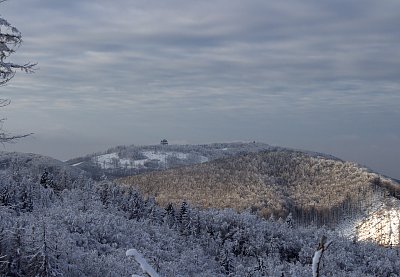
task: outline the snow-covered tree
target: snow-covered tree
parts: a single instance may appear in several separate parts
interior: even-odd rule
[[[11,62],[7,62],[6,59],[18,49],[22,42],[22,37],[21,33],[17,28],[13,26],[4,18],[0,17],[0,85],[4,84],[14,77],[16,70],[20,70],[28,73],[33,71],[36,64],[30,63],[22,64],[16,64]],[[2,0],[1,3],[6,1]]]
[[[47,227],[45,222],[43,220],[41,226],[37,226],[39,230],[33,229],[31,235],[32,239],[30,243],[29,256],[28,254],[27,259],[26,272],[28,276],[47,277],[53,277],[62,275],[58,267],[58,262],[57,260],[60,254],[55,245],[54,237],[52,238],[49,237],[48,227]]]
[[[24,274],[23,270],[24,266],[25,250],[26,245],[24,243],[25,231],[23,227],[18,221],[17,225],[7,230],[6,235],[3,239],[5,243],[4,249],[6,254],[3,256],[3,260],[0,264],[1,264],[0,269],[1,274],[7,276],[23,276]]]
[[[180,210],[178,216],[178,221],[180,225],[180,230],[182,233],[183,234],[187,235],[190,231],[191,223],[190,216],[189,212],[190,213],[189,207],[186,201],[183,201],[181,205]]]
[[[165,221],[170,228],[171,228],[175,225],[176,217],[175,213],[175,209],[172,203],[169,203],[165,209],[166,212],[165,217]]]
[[[45,188],[52,187],[54,186],[53,181],[54,183],[52,173],[51,175],[47,169],[46,168],[41,176],[40,180],[40,184]]]
[[[31,63],[21,64],[12,63],[7,61],[7,58],[16,51],[22,42],[22,37],[21,33],[17,28],[12,25],[5,19],[0,16],[0,86],[5,84],[14,77],[17,70],[23,71],[28,73],[33,72],[34,68],[36,64]],[[10,136],[0,129],[0,142],[6,142],[14,140],[23,137],[28,135],[18,135]],[[0,99],[0,108],[8,105],[10,101],[6,99]],[[0,119],[0,124],[3,123],[4,119]],[[0,3],[5,2],[5,0],[0,0]]]

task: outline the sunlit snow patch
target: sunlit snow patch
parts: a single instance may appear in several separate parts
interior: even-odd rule
[[[357,226],[356,231],[358,240],[368,240],[373,241],[381,245],[386,246],[395,246],[400,245],[400,205],[398,200],[392,199],[389,203],[385,204],[380,208],[371,214]]]

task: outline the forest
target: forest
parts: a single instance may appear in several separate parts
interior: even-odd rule
[[[139,266],[134,260],[125,256],[125,252],[131,248],[137,249],[161,276],[311,276],[312,257],[321,236],[325,235],[334,242],[324,255],[321,267],[321,276],[397,276],[400,271],[399,248],[384,248],[370,242],[361,242],[340,236],[329,228],[312,225],[305,226],[296,223],[290,215],[285,218],[273,217],[266,219],[250,211],[237,212],[232,209],[199,209],[186,202],[158,205],[154,197],[145,196],[132,186],[122,186],[110,181],[95,182],[74,168],[49,160],[46,165],[41,157],[30,155],[31,166],[20,165],[24,159],[23,154],[9,157],[0,172],[0,271],[2,276],[129,276],[142,273]]]
[[[356,164],[342,161],[330,156],[312,152],[291,150],[260,143],[219,143],[208,145],[128,146],[121,146],[64,162],[34,154],[0,152],[0,276],[11,277],[29,276],[36,277],[145,276],[142,260],[161,276],[277,276],[347,276],[351,277],[368,276],[392,277],[400,276],[399,185],[396,181],[372,172]],[[0,16],[0,86],[9,82],[18,70],[32,74],[36,69],[36,63],[12,63],[7,60],[22,44],[22,36],[19,30]],[[0,126],[0,143],[11,142],[31,134],[10,135]],[[385,237],[382,241],[368,235],[377,225],[381,229],[378,236]],[[359,224],[355,233],[345,229],[355,222]],[[0,99],[0,109],[11,102],[6,99]],[[398,238],[393,244],[392,236]]]
[[[202,164],[163,171],[159,171],[127,177],[116,181],[136,188],[146,195],[155,197],[158,203],[165,205],[171,202],[178,204],[185,200],[195,206],[206,208],[229,208],[239,211],[249,211],[256,212],[265,219],[272,216],[285,218],[291,212],[295,221],[301,224],[315,224],[319,226],[335,226],[342,221],[344,217],[355,217],[368,211],[369,207],[385,198],[398,195],[400,187],[398,183],[361,167],[354,163],[331,159],[326,157],[316,157],[300,151],[278,148],[221,159]]]
[[[67,164],[75,166],[88,172],[93,179],[99,180],[105,177],[109,179],[119,178],[149,172],[171,168],[176,168],[188,165],[192,165],[221,158],[230,157],[246,153],[278,148],[264,143],[254,142],[249,143],[243,142],[235,142],[233,143],[217,143],[197,145],[132,145],[126,146],[122,145],[110,148],[105,151],[89,154],[85,156],[74,158],[66,161]],[[135,166],[135,164],[147,158],[149,159]],[[146,157],[146,153],[151,154],[151,158]],[[105,162],[104,157],[107,156],[109,157]]]

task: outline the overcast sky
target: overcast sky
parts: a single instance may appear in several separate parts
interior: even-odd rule
[[[364,164],[381,173],[400,179],[400,0],[307,0],[303,1],[231,0],[194,1],[188,0],[117,0],[111,1],[95,0],[11,0],[0,5],[0,14],[23,32],[24,44],[9,60],[15,62],[39,62],[37,73],[28,75],[20,73],[6,86],[0,88],[0,97],[12,99],[11,105],[1,110],[1,115],[8,118],[3,128],[12,133],[32,132],[36,135],[4,149],[39,153],[65,159],[103,150],[114,145],[156,144],[164,137],[175,143],[199,143],[255,140],[275,145],[321,151]]]

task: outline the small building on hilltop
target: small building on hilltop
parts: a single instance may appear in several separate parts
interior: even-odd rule
[[[168,141],[166,139],[162,139],[160,143],[162,145],[168,145]]]

